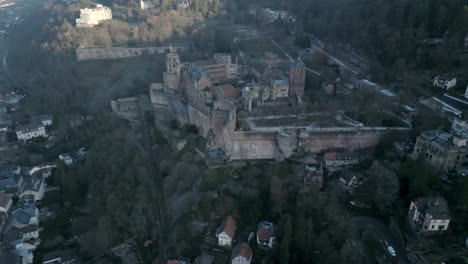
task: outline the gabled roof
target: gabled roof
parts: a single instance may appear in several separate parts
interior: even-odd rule
[[[245,258],[249,261],[252,257],[252,250],[248,244],[243,242],[244,243],[237,244],[233,249],[231,259],[233,259],[240,256]]]
[[[270,240],[270,238],[274,237],[274,226],[272,223],[263,221],[258,225],[257,234],[259,240]]]
[[[431,215],[434,219],[450,219],[449,211],[448,207],[447,202],[444,198],[440,197],[420,197],[422,198],[417,198],[414,202],[418,209],[424,216],[427,214]]]
[[[236,227],[236,223],[234,219],[230,216],[228,216],[221,224],[217,231],[217,235],[221,234],[223,232],[227,234],[230,238],[233,238],[235,233]]]

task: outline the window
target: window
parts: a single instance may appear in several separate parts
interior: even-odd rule
[[[434,229],[434,225],[431,225],[431,228],[429,229],[433,230]]]

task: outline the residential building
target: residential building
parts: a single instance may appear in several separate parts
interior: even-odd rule
[[[303,181],[302,192],[308,193],[314,191],[320,191],[323,185],[323,169],[321,165],[319,166],[321,167],[307,165],[304,172]]]
[[[23,184],[23,177],[21,174],[17,174],[13,172],[3,172],[5,173],[0,173],[0,192],[4,192],[7,191],[15,193]]]
[[[414,227],[422,233],[427,234],[437,233],[445,231],[448,229],[450,221],[450,216],[448,207],[447,202],[444,198],[440,197],[424,197],[422,198],[418,198],[411,202],[408,214],[409,221]]]
[[[2,239],[3,250],[8,251],[18,256],[22,259],[21,263],[26,264],[33,263],[33,251],[38,247],[40,243],[39,236],[38,227],[34,225],[26,225],[28,226],[18,227],[12,226],[7,229],[3,234]]]
[[[79,263],[77,251],[76,249],[70,249],[66,250],[61,250],[50,252],[44,255],[42,259],[42,263],[45,264],[57,264],[61,263],[62,264],[72,264]]]
[[[179,0],[177,5],[179,9],[180,8],[184,9],[190,7],[191,3],[190,0]]]
[[[234,219],[230,216],[227,217],[227,218],[223,220],[223,221],[217,230],[216,235],[216,236],[218,240],[218,245],[223,246],[231,247],[232,245],[232,241],[234,237],[236,229],[236,223]]]
[[[80,9],[80,18],[76,19],[76,26],[78,27],[87,28],[91,28],[97,25],[101,22],[107,20],[111,20],[112,18],[112,12],[110,8],[99,4],[96,5],[96,6],[92,8],[88,8]]]
[[[149,1],[140,0],[140,9],[143,10],[151,9],[155,7],[155,4],[153,2]]]
[[[17,165],[4,165],[0,166],[0,175],[2,175],[7,173],[11,173],[20,174],[21,172],[21,167]]]
[[[252,259],[253,254],[252,250],[248,244],[243,242],[239,244],[238,244],[233,248],[231,256],[231,264],[250,264]]]
[[[36,227],[39,223],[39,212],[37,208],[34,204],[26,204],[26,205],[13,211],[12,216],[11,214],[12,220],[12,225],[19,227],[31,225],[36,225]]]
[[[465,90],[464,97],[468,99],[468,84]]]
[[[275,231],[274,224],[270,222],[262,221],[258,226],[256,237],[258,246],[264,248],[272,248],[275,238]]]
[[[26,195],[30,195],[30,196],[34,197],[34,201],[42,200],[44,198],[45,192],[45,188],[46,184],[44,179],[40,176],[39,177],[33,176],[28,176],[30,177],[25,177],[23,186],[21,187],[20,192],[20,198],[21,198]]]
[[[69,166],[73,165],[74,161],[72,157],[69,153],[63,153],[65,154],[60,154],[59,156],[59,160],[63,161],[65,164],[65,165]]]
[[[351,193],[353,193],[354,189],[359,186],[364,182],[364,178],[362,175],[355,172],[349,171],[344,171],[340,176],[339,181],[339,185],[345,190]]]
[[[412,156],[415,159],[422,157],[430,164],[436,168],[446,171],[459,169],[463,163],[466,150],[466,146],[467,138],[464,136],[450,134],[441,130],[424,131],[417,137]]]
[[[358,153],[346,152],[328,152],[324,154],[324,159],[326,166],[338,167],[339,166],[345,166],[354,165],[359,163],[359,155],[356,154]]]
[[[44,125],[41,123],[32,123],[30,124],[16,127],[16,131],[17,139],[19,140],[26,141],[34,138],[43,137],[47,137],[46,129]]]
[[[451,77],[438,75],[436,76],[435,77],[433,83],[434,86],[440,88],[447,90],[457,85],[457,80],[455,77]]]
[[[0,193],[0,212],[7,213],[8,213],[12,205],[12,200],[11,196],[4,193]]]

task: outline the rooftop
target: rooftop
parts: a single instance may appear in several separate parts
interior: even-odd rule
[[[435,219],[450,219],[449,211],[448,207],[447,202],[444,198],[440,197],[420,197],[422,198],[417,198],[414,202],[420,212],[424,215],[428,214],[430,215]]]
[[[228,216],[221,224],[217,231],[217,235],[223,232],[224,232],[231,238],[233,238],[235,233],[236,227],[236,223],[234,219],[230,216]]]
[[[274,237],[274,227],[273,223],[264,221],[258,225],[257,234],[259,240],[270,240],[271,237]]]
[[[241,256],[249,260],[252,258],[252,250],[248,244],[243,242],[243,243],[238,244],[233,248],[232,255],[231,259]]]
[[[6,207],[11,200],[11,197],[8,195],[4,193],[0,193],[0,207],[6,208]]]

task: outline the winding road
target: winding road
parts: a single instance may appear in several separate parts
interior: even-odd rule
[[[362,241],[362,233],[367,230],[370,230],[376,234],[379,240],[386,241],[394,248],[401,263],[410,263],[407,255],[405,246],[396,238],[385,224],[378,220],[370,217],[354,217],[351,219],[352,223],[353,235],[353,241],[359,241],[361,245],[363,245],[361,253],[365,256],[369,263],[375,263],[375,257],[365,245]]]

